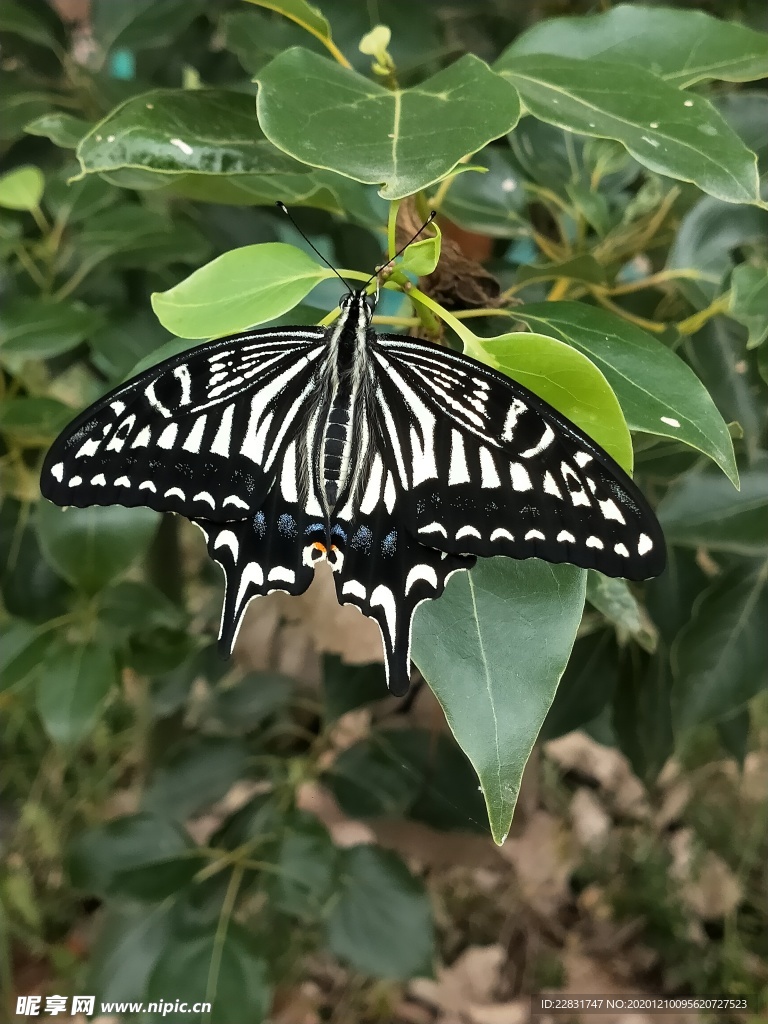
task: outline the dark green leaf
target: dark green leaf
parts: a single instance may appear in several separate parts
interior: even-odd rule
[[[89,22],[95,40],[105,54],[116,47],[142,50],[142,49],[163,47],[173,43],[189,22],[200,13],[203,7],[201,0],[164,0],[160,5],[154,0],[91,0]]]
[[[120,506],[60,509],[48,502],[44,501],[39,504],[37,514],[37,528],[43,550],[49,562],[62,576],[87,593],[95,593],[130,566],[147,548],[157,527],[158,514],[147,509],[137,508],[128,509]]]
[[[246,774],[247,754],[245,747],[235,740],[199,736],[191,739],[173,752],[171,756],[155,770],[144,796],[143,806],[147,811],[176,820],[182,821],[205,808],[224,796],[231,786]]]
[[[751,726],[751,718],[749,706],[745,706],[734,713],[717,721],[716,726],[719,737],[726,750],[737,762],[742,769],[749,747],[749,738]]]
[[[324,778],[343,810],[352,817],[409,817],[441,830],[460,829],[485,832],[483,802],[474,772],[465,757],[449,736],[422,729],[375,730],[368,738],[341,752]]]
[[[170,941],[174,904],[169,900],[162,904],[149,907],[145,903],[123,902],[117,905],[108,905],[92,944],[89,956],[87,982],[82,986],[102,1000],[131,1002],[144,993],[147,979],[156,961]]]
[[[109,323],[91,335],[89,342],[95,366],[116,383],[126,378],[140,360],[150,357],[170,340],[170,336],[157,321],[148,309],[121,316],[118,311],[114,311]]]
[[[674,676],[673,705],[676,727],[682,730],[706,721],[717,720],[742,707],[768,683],[768,572],[763,564],[756,570],[747,574],[740,568],[715,580],[696,602],[690,622],[679,634],[672,653]]]
[[[8,32],[21,37],[33,43],[53,49],[57,49],[57,41],[56,36],[49,23],[32,9],[28,3],[23,5],[12,0],[0,0],[0,32]]]
[[[19,298],[6,304],[0,315],[0,359],[7,362],[11,359],[44,359],[67,351],[75,347],[103,324],[102,315],[80,302],[49,302],[41,299]]]
[[[514,315],[535,330],[542,330],[587,354],[602,371],[617,396],[630,429],[674,438],[702,451],[715,461],[735,484],[738,478],[732,443],[726,425],[704,387],[685,363],[658,340],[634,325],[608,312],[575,302],[548,302],[515,308]]]
[[[729,312],[731,316],[747,327],[749,332],[748,348],[752,348],[763,343],[768,335],[768,268],[748,265],[741,265],[734,270],[731,282],[732,287]]]
[[[541,741],[552,739],[582,727],[597,717],[611,700],[618,680],[618,652],[614,638],[606,630],[577,640],[571,656],[541,730],[540,737]]]
[[[252,75],[257,73],[269,60],[293,46],[305,46],[318,53],[325,53],[324,47],[319,41],[315,42],[298,24],[287,19],[275,18],[264,11],[250,10],[233,10],[226,13],[219,23],[224,36],[225,47],[236,54],[243,68]]]
[[[570,565],[551,565],[535,560],[519,561],[499,558],[482,560],[470,573],[459,573],[451,579],[440,602],[425,603],[417,612],[414,624],[413,658],[441,702],[454,736],[476,769],[483,789],[495,842],[502,843],[508,833],[525,765],[569,657],[583,609],[586,573]]]
[[[358,970],[374,977],[400,979],[431,974],[434,951],[434,934],[429,900],[422,883],[415,878],[396,854],[371,846],[356,846],[341,851],[341,890],[326,927],[330,951]]]
[[[217,689],[211,711],[212,715],[228,729],[243,733],[251,731],[259,726],[268,718],[284,710],[291,702],[296,684],[295,680],[277,673],[263,672],[253,672],[247,674],[234,685]]]
[[[68,860],[70,877],[77,888],[103,897],[130,896],[151,900],[158,900],[172,894],[187,884],[201,865],[200,860],[192,855],[194,848],[183,830],[165,818],[145,813],[140,813],[116,819],[81,832],[70,845]]]
[[[73,419],[73,410],[54,399],[42,397],[0,399],[0,432],[16,438],[21,444],[33,445],[50,443],[64,426]]]
[[[336,720],[347,712],[387,696],[385,673],[383,664],[348,665],[335,655],[326,655],[323,664],[323,686],[325,698],[325,714],[328,721]]]
[[[248,0],[248,2],[274,11],[295,22],[307,31],[320,38],[327,40],[331,38],[330,26],[320,9],[303,0]]]
[[[40,549],[30,505],[6,497],[0,509],[0,577],[0,585],[5,609],[10,615],[40,623],[64,613],[71,593],[69,586],[53,571],[43,557]]]
[[[303,920],[312,921],[319,920],[324,914],[333,895],[336,884],[339,854],[326,828],[312,815],[299,811],[294,811],[288,816],[281,836],[276,862],[277,873],[270,887],[270,893],[280,911]]]
[[[518,94],[477,58],[468,54],[424,83],[405,90],[392,90],[298,46],[279,55],[259,73],[258,120],[267,137],[281,149],[309,165],[332,169],[358,181],[384,186],[379,193],[388,199],[401,198],[438,181],[468,155],[510,130],[519,118]],[[348,116],[353,106],[356,116]]]
[[[671,488],[659,505],[657,512],[666,537],[670,543],[688,547],[706,546],[715,550],[730,551],[743,554],[758,554],[768,550],[768,478],[764,463],[742,473],[741,488],[738,492],[725,480],[714,474],[703,472],[690,473]]]
[[[653,782],[672,753],[674,746],[671,705],[672,677],[667,658],[658,654],[633,665],[626,665],[615,689],[613,709],[613,726],[621,750],[628,758],[636,774],[647,783]]]
[[[586,597],[588,602],[605,616],[616,628],[620,639],[624,639],[629,636],[635,639],[643,648],[651,653],[655,650],[657,638],[655,628],[625,580],[607,577],[594,570],[589,570],[588,575]]]
[[[759,168],[764,173],[766,169],[765,163],[768,158],[768,137],[764,129],[768,116],[768,95],[765,91],[749,90],[721,92],[713,97],[713,102],[719,111],[748,147],[757,153]]]
[[[739,82],[768,77],[768,36],[731,20],[725,21],[703,12],[625,3],[597,15],[554,18],[540,22],[520,36],[507,51],[515,55],[545,53],[585,59],[589,64],[594,57],[640,66],[652,71],[678,87],[685,87],[711,78]]]
[[[605,268],[590,254],[582,254],[562,262],[540,265],[524,265],[519,268],[517,274],[517,282],[526,283],[544,280],[550,280],[562,278],[594,284],[603,285],[607,284],[607,277]]]
[[[689,621],[691,608],[696,598],[708,584],[707,578],[697,563],[693,552],[683,548],[669,547],[667,567],[661,576],[646,582],[645,587],[646,607],[668,648],[679,631]]]
[[[56,103],[56,97],[50,93],[32,89],[6,76],[0,98],[0,140],[12,141],[22,136],[26,124],[48,112]]]
[[[180,608],[154,587],[142,582],[134,581],[122,581],[103,590],[100,596],[99,615],[101,619],[116,629],[130,631],[155,626],[178,627],[184,623],[184,615]]]
[[[85,738],[94,726],[102,704],[117,681],[117,673],[112,650],[101,642],[92,641],[87,643],[73,644],[57,642],[47,652],[45,662],[38,675],[37,694],[37,711],[50,738],[59,745],[73,745]]]
[[[687,96],[643,68],[625,64],[547,55],[519,55],[507,50],[496,63],[495,69],[517,88],[527,109],[536,117],[570,131],[601,138],[619,140],[638,161],[652,171],[695,184],[713,196],[732,203],[757,203],[759,199],[756,159],[710,103],[700,95]]]
[[[3,643],[0,649],[0,692],[31,681],[37,675],[41,668],[48,649],[54,639],[52,631],[45,631],[39,626],[34,626],[26,622],[12,621],[4,627]]]
[[[524,217],[525,195],[520,174],[513,165],[509,153],[495,147],[487,147],[484,151],[473,158],[473,164],[487,168],[487,173],[468,171],[457,176],[450,188],[441,206],[441,212],[464,228],[497,237],[514,237],[530,234],[530,226]]]
[[[268,977],[268,966],[247,930],[231,920],[226,927],[205,932],[174,932],[151,972],[146,991],[146,1000],[173,1003],[178,1000],[190,1005],[204,1001],[213,1004],[211,1013],[171,1012],[161,1018],[171,1024],[244,1024],[244,1011],[247,1007],[248,1020],[265,1021],[271,1003],[272,995]]]

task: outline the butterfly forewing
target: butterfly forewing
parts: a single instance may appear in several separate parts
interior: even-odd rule
[[[217,521],[229,521],[249,515],[261,506],[275,477],[281,454],[306,418],[316,390],[316,367],[324,348],[325,331],[319,328],[297,328],[286,331],[246,333],[218,340],[168,360],[114,390],[72,423],[55,442],[46,457],[41,476],[41,493],[58,504],[83,507],[95,504],[141,505]]]
[[[553,562],[569,562],[614,576],[641,580],[661,573],[665,562],[664,542],[658,523],[642,495],[622,469],[586,435],[521,385],[473,360],[436,347],[393,336],[377,336],[373,359],[377,369],[377,411],[392,441],[386,452],[388,463],[405,493],[402,503],[404,522],[421,543],[449,552],[485,556],[538,557]]]

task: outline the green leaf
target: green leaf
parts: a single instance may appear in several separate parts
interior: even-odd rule
[[[530,225],[523,215],[526,200],[521,177],[511,160],[511,155],[496,147],[488,147],[473,158],[473,163],[487,169],[487,173],[469,172],[458,175],[453,182],[440,208],[440,212],[464,228],[494,237],[508,237],[527,236],[530,232]]]
[[[719,719],[715,724],[721,742],[730,755],[737,761],[739,767],[743,769],[745,759],[749,749],[749,739],[751,728],[751,718],[749,706],[747,705],[727,717]]]
[[[241,733],[249,732],[261,725],[265,720],[286,709],[291,704],[297,681],[287,676],[270,672],[250,672],[235,684],[215,691],[211,714],[228,729]]]
[[[223,797],[233,784],[246,775],[247,755],[245,747],[236,740],[214,737],[196,736],[173,751],[170,757],[156,768],[144,795],[143,808],[167,818],[183,821]]]
[[[325,719],[331,723],[349,711],[354,710],[364,705],[384,698],[387,694],[385,669],[382,663],[359,665],[350,665],[343,662],[337,655],[325,655],[323,662],[323,689],[325,701]]]
[[[104,54],[116,48],[143,49],[164,47],[174,42],[186,26],[204,9],[201,0],[164,0],[160,5],[154,0],[92,0],[90,5],[89,24],[95,40],[101,48]]]
[[[745,89],[737,91],[720,92],[713,97],[713,103],[744,143],[758,155],[758,166],[762,176],[765,172],[768,158],[768,137],[765,131],[765,125],[768,120],[768,94],[763,91]]]
[[[12,616],[41,624],[66,613],[72,594],[70,587],[50,567],[42,556],[30,504],[5,497],[0,508],[0,565],[0,590],[5,611]]]
[[[74,410],[54,399],[43,397],[26,397],[0,400],[0,432],[16,438],[23,445],[49,444],[72,418]]]
[[[178,826],[163,817],[140,813],[115,819],[82,831],[70,845],[68,856],[69,873],[73,884],[80,889],[109,899],[119,896],[135,896],[142,899],[158,900],[174,893],[187,884],[201,865],[199,859],[190,855],[194,848],[186,833]]]
[[[683,218],[668,253],[666,267],[673,270],[682,269],[699,271],[700,277],[695,280],[680,279],[679,288],[696,308],[703,308],[709,305],[720,292],[725,279],[736,265],[732,253],[740,247],[760,242],[768,232],[768,211],[739,207],[704,196]]]
[[[225,47],[235,53],[244,70],[253,76],[272,58],[293,46],[306,46],[319,53],[324,52],[322,40],[310,38],[297,22],[273,17],[271,13],[251,9],[227,11],[219,22],[219,29],[223,34]]]
[[[690,621],[679,634],[672,651],[672,662],[675,680],[672,699],[676,728],[682,730],[727,716],[744,705],[768,683],[768,632],[765,627],[768,620],[768,570],[765,563],[747,574],[740,568],[718,578],[695,603]]]
[[[143,169],[155,175],[281,175],[301,172],[306,169],[276,149],[264,137],[257,122],[254,98],[248,94],[216,90],[156,90],[129,99],[112,111],[86,134],[76,149],[82,174],[112,172],[124,169]]]
[[[49,138],[56,145],[65,149],[75,149],[81,140],[92,127],[92,123],[61,111],[52,111],[30,121],[23,129],[28,134]]]
[[[419,277],[427,276],[435,270],[440,257],[442,234],[437,224],[433,222],[428,230],[434,231],[433,237],[426,237],[410,244],[403,254],[400,266],[404,271],[412,273]]]
[[[517,55],[507,50],[495,64],[496,70],[517,88],[527,109],[537,118],[575,133],[618,140],[645,167],[678,180],[693,182],[705,192],[730,203],[759,203],[759,193],[756,158],[706,99],[697,95],[688,96],[642,68],[633,65],[546,55]]]
[[[196,227],[187,220],[171,219],[147,208],[131,204],[122,204],[100,211],[89,218],[82,228],[79,239],[79,247],[87,266],[104,270],[107,260],[109,269],[129,267],[150,268],[163,267],[171,263],[198,263],[210,255],[210,244]]]
[[[0,206],[8,209],[29,211],[38,208],[42,197],[45,181],[42,171],[36,166],[29,165],[19,167],[0,176]]]
[[[73,349],[104,324],[100,313],[77,301],[52,302],[41,299],[21,297],[7,303],[0,313],[0,361],[15,359],[46,359]]]
[[[144,992],[147,978],[162,951],[169,945],[175,903],[169,900],[156,906],[149,907],[144,903],[129,902],[109,903],[103,910],[103,916],[93,940],[89,956],[87,980],[83,985],[99,999],[121,1002],[134,1002],[138,994]]]
[[[564,278],[591,284],[606,285],[608,281],[606,270],[591,254],[581,254],[565,261],[540,265],[523,265],[518,269],[516,277],[518,282],[523,283]]]
[[[53,49],[58,47],[56,36],[49,24],[32,9],[29,4],[23,6],[10,0],[0,0],[0,32],[8,32],[21,37],[30,42]]]
[[[477,772],[484,793],[494,840],[501,845],[509,831],[523,770],[570,654],[583,609],[586,573],[571,565],[552,565],[533,559],[522,561],[496,558],[482,560],[471,572],[454,575],[440,601],[426,603],[418,609],[414,624],[413,657],[444,709],[449,726]]]
[[[28,682],[36,676],[40,670],[47,651],[54,638],[52,632],[45,631],[39,626],[34,626],[27,622],[11,620],[10,624],[6,623],[4,627],[3,643],[0,649],[0,693]]]
[[[247,246],[229,251],[197,270],[182,282],[167,291],[152,294],[152,305],[156,315],[165,328],[178,336],[186,338],[206,338],[234,333],[275,318],[286,312],[303,299],[320,282],[336,275],[330,269],[321,266],[301,250],[288,244],[276,242]]]
[[[612,725],[621,750],[628,758],[636,774],[648,784],[653,782],[673,752],[674,746],[671,705],[672,677],[667,658],[658,656],[641,658],[625,666],[614,694]]]
[[[604,615],[607,620],[615,626],[620,640],[629,636],[636,640],[644,649],[651,653],[656,649],[657,635],[655,627],[638,601],[626,580],[608,577],[594,570],[588,570],[586,598],[589,603]]]
[[[27,85],[6,77],[0,97],[0,140],[12,141],[22,136],[27,123],[49,111],[57,103],[57,97],[49,93],[30,89]]]
[[[151,510],[142,508],[124,508],[120,506],[60,509],[43,500],[38,506],[37,515],[38,532],[44,553],[49,562],[62,576],[87,593],[94,594],[126,569],[147,549],[157,527],[159,515]]]
[[[748,555],[758,555],[768,550],[768,476],[764,462],[742,472],[740,490],[736,491],[719,476],[704,472],[689,473],[671,488],[659,504],[657,514],[667,539],[670,543],[686,547],[704,547]]]
[[[405,90],[390,90],[354,72],[302,48],[292,48],[278,56],[259,73],[258,118],[264,133],[278,148],[313,166],[332,169],[358,181],[383,186],[379,194],[390,200],[405,197],[440,180],[462,159],[513,128],[519,116],[518,94],[477,58],[468,54],[424,83]]]
[[[596,718],[610,701],[617,685],[619,672],[618,653],[615,640],[608,630],[577,639],[553,701],[542,726],[539,738],[543,741],[555,738],[582,727]]]
[[[678,87],[686,87],[701,81],[716,79],[739,82],[768,77],[768,36],[730,20],[722,20],[703,12],[627,3],[618,5],[605,13],[547,19],[533,26],[516,39],[506,52],[517,55],[547,53],[590,61],[595,57],[646,68]]]
[[[125,312],[113,308],[109,322],[90,336],[89,344],[94,365],[112,381],[116,384],[126,378],[140,360],[153,357],[171,338],[148,309]],[[173,344],[179,343],[173,338]]]
[[[518,332],[487,339],[479,339],[472,346],[465,341],[466,353],[504,373],[547,402],[582,429],[631,474],[633,453],[630,435],[619,403],[603,373],[590,359],[561,341],[541,335],[524,332]]]
[[[204,1001],[213,1004],[211,1013],[171,1013],[161,1019],[172,1024],[243,1024],[245,1007],[250,1021],[266,1021],[272,999],[268,966],[249,932],[235,921],[230,921],[225,927],[206,932],[175,930],[152,970],[146,990],[146,999],[165,1005],[179,1000],[190,1006]]]
[[[338,853],[326,828],[313,815],[300,811],[293,811],[287,816],[281,836],[275,865],[277,870],[270,887],[270,895],[279,911],[305,921],[316,921],[323,917],[337,885]]]
[[[306,30],[319,38],[329,40],[331,36],[330,25],[319,9],[302,0],[247,0],[247,2],[272,10],[297,23]]]
[[[111,689],[118,682],[113,653],[109,647],[95,641],[77,645],[58,643],[49,651],[38,679],[37,694],[37,709],[46,731],[54,743],[64,746],[76,744],[86,737],[97,720],[100,707]]]
[[[341,888],[327,924],[327,941],[331,952],[358,970],[373,977],[402,980],[421,975],[431,975],[434,952],[434,933],[429,899],[421,882],[413,876],[395,853],[372,846],[355,846],[340,851]]]
[[[341,752],[322,779],[346,814],[356,818],[407,817],[440,830],[458,829],[485,832],[483,801],[478,789],[476,775],[456,744],[448,735],[417,728],[375,729],[368,737]]]
[[[732,286],[729,311],[730,315],[748,328],[749,334],[748,348],[753,348],[763,343],[768,336],[768,268],[744,264],[736,268],[732,276]]]
[[[736,486],[738,477],[732,443],[726,425],[706,390],[690,368],[662,343],[641,329],[613,314],[577,302],[547,302],[516,307],[513,315],[534,330],[541,329],[588,355],[604,374],[617,397],[630,429],[673,438],[709,455]]]

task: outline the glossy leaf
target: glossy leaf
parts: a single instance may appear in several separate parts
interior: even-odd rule
[[[730,315],[748,328],[749,334],[748,348],[753,348],[763,343],[768,336],[768,268],[746,265],[738,266],[733,272],[731,284]]]
[[[695,183],[704,191],[729,203],[755,203],[759,201],[756,159],[708,101],[699,95],[688,96],[644,69],[633,65],[548,55],[518,55],[508,50],[497,61],[495,69],[517,88],[527,109],[536,117],[570,131],[601,138],[617,139],[646,168],[676,179]]]
[[[401,264],[403,270],[421,277],[431,274],[435,269],[440,258],[442,236],[439,227],[433,222],[426,231],[433,232],[432,237],[424,237],[409,245],[403,254]]]
[[[585,353],[603,373],[618,399],[630,430],[636,430],[674,438],[705,453],[736,483],[738,476],[732,444],[726,425],[706,390],[689,367],[663,344],[641,329],[617,316],[582,303],[568,302],[549,302],[516,307],[513,314],[534,330],[542,330]]]
[[[513,128],[520,114],[516,90],[498,78],[480,59],[468,54],[420,85],[394,91],[302,48],[292,48],[278,56],[259,73],[258,118],[263,131],[278,148],[312,166],[329,168],[363,183],[383,185],[380,194],[390,200],[405,197],[438,181],[462,159]]]
[[[0,176],[0,206],[8,209],[29,211],[38,207],[43,194],[44,184],[44,177],[42,171],[36,166],[27,165],[19,167]]]
[[[275,242],[249,246],[231,250],[197,270],[182,282],[165,292],[152,294],[152,305],[156,315],[165,328],[178,336],[186,338],[204,338],[229,334],[269,321],[288,311],[305,297],[319,282],[335,276],[330,269],[322,266],[299,249],[284,243]]]
[[[457,176],[451,185],[441,206],[440,211],[456,223],[467,229],[495,237],[515,237],[529,234],[531,228],[523,215],[526,200],[521,177],[505,150],[494,147],[488,147],[473,158],[473,163],[488,170],[484,173],[468,171]]]
[[[73,882],[80,889],[103,897],[132,896],[148,899],[161,899],[175,892],[189,881],[202,862],[190,855],[194,847],[182,829],[166,819],[143,813],[113,819],[83,831],[71,843],[68,856],[69,871]]]
[[[633,460],[631,439],[619,402],[602,372],[589,358],[560,341],[543,335],[519,332],[490,338],[478,338],[471,346],[465,341],[466,353],[501,371],[539,396],[580,427],[613,457],[627,472],[631,473]]]
[[[683,730],[703,722],[718,719],[741,707],[768,683],[768,631],[765,627],[768,616],[768,573],[765,562],[756,571],[745,573],[740,569],[716,579],[695,604],[690,622],[681,632],[673,648],[672,659],[674,674],[673,706],[677,728]]]
[[[84,739],[96,722],[101,705],[117,680],[113,651],[107,646],[96,641],[82,644],[58,643],[51,648],[38,678],[37,695],[37,711],[50,738],[59,745],[73,745]]]
[[[499,558],[482,560],[471,572],[453,576],[439,602],[429,602],[419,607],[414,621],[413,658],[443,707],[450,728],[478,774],[487,805],[493,837],[500,845],[508,834],[525,765],[569,657],[583,609],[586,573],[571,565],[551,565],[534,559],[522,561]]]
[[[671,7],[624,3],[600,14],[552,18],[538,23],[518,37],[507,52],[518,55],[547,53],[590,61],[596,58],[635,65],[648,69],[678,87],[685,87],[711,79],[741,82],[768,77],[768,35],[751,29],[734,21],[721,20],[701,11],[677,10]]]
[[[77,147],[77,155],[83,174],[140,168],[161,175],[190,174],[221,175],[247,174],[254,175],[280,175],[300,172],[303,167],[275,148],[264,137],[257,122],[254,98],[248,94],[213,89],[209,90],[157,90],[133,97],[112,111],[86,134]]]
[[[66,579],[79,589],[94,594],[130,566],[147,548],[157,527],[159,515],[149,509],[139,508],[128,509],[120,506],[61,509],[44,500],[38,505],[37,516],[38,533],[44,553],[51,565]]]
[[[33,120],[26,124],[24,130],[29,134],[48,138],[58,146],[65,149],[75,149],[80,141],[92,126],[88,121],[61,111],[52,111]]]
[[[354,846],[340,852],[341,888],[327,924],[327,941],[331,952],[354,968],[376,978],[405,979],[431,973],[434,950],[434,933],[429,899],[421,882],[414,877],[396,854],[373,846]]]
[[[704,546],[712,549],[751,555],[759,554],[768,550],[768,476],[764,462],[753,468],[742,472],[740,491],[734,490],[727,481],[716,475],[700,472],[687,474],[669,490],[657,508],[659,520],[670,543],[686,547]]]
[[[235,921],[230,921],[226,927],[204,931],[194,930],[174,931],[150,974],[145,997],[151,1001],[159,1001],[161,1005],[178,1000],[191,1004],[206,1001],[215,1007],[214,1013],[183,1014],[189,1024],[206,1024],[209,1020],[218,1024],[243,1024],[245,1007],[253,1022],[266,1020],[272,998],[267,964],[250,933]],[[171,1022],[180,1021],[179,1014],[165,1018]]]
[[[46,359],[73,349],[104,323],[102,315],[78,301],[53,302],[25,297],[8,302],[0,312],[0,361],[14,358],[37,359]]]
[[[274,11],[295,22],[312,34],[323,39],[330,39],[331,35],[329,23],[318,8],[311,5],[304,0],[248,0],[249,3]]]

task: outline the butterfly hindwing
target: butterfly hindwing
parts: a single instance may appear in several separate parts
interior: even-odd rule
[[[472,359],[429,345],[393,336],[377,336],[373,357],[377,370],[377,404],[384,436],[391,439],[385,450],[387,460],[407,494],[402,513],[411,531],[423,542],[449,552],[484,556],[539,557],[551,562],[568,562],[615,576],[641,580],[660,573],[665,563],[664,537],[646,501],[624,471],[586,435],[527,389]]]
[[[299,327],[283,331],[248,332],[211,342],[160,364],[114,390],[79,416],[56,440],[46,456],[41,476],[42,494],[59,505],[141,505],[221,522],[242,518],[262,505],[282,451],[299,427],[316,387],[315,366],[324,349],[325,330]]]
[[[386,469],[380,454],[375,454],[364,482],[362,499],[351,514],[351,519],[336,517],[331,528],[331,538],[334,548],[329,559],[334,570],[337,598],[341,604],[352,604],[378,623],[382,636],[389,691],[395,695],[406,694],[409,683],[411,629],[414,612],[421,602],[437,598],[442,594],[449,576],[456,571],[470,568],[475,562],[474,557],[446,553],[424,545],[409,532],[400,514],[401,504],[393,474]]]

